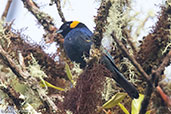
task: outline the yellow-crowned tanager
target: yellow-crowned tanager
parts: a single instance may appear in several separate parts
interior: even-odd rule
[[[64,44],[63,44],[66,55],[70,58],[70,60],[80,64],[80,68],[84,68],[86,66],[86,62],[84,58],[85,57],[89,57],[89,53],[92,43],[91,38],[93,35],[93,34],[87,27],[87,26],[80,22],[76,21],[70,21],[64,23],[57,32],[58,33],[62,34],[64,38]],[[139,96],[139,94],[135,87],[129,82],[127,80],[123,75],[124,74],[120,73],[113,60],[110,54],[105,50],[104,50],[100,60],[100,63],[103,63],[108,70],[112,72],[112,78],[126,91],[131,98],[138,98]]]

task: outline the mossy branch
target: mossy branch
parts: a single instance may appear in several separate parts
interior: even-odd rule
[[[94,33],[93,40],[94,43],[96,48],[99,48],[101,45],[101,41],[103,37],[103,32],[105,31],[105,27],[107,23],[107,19],[109,12],[109,10],[111,6],[112,5],[110,0],[106,1],[107,0],[102,0],[101,4],[97,12],[98,12],[97,16],[95,17],[95,21],[96,25]]]

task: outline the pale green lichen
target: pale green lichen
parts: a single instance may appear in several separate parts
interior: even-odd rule
[[[106,28],[106,33],[105,31],[104,36],[109,37],[107,38],[111,38],[111,36],[110,36],[113,31],[115,32],[117,38],[120,39],[124,38],[122,34],[122,27],[126,25],[128,21],[129,14],[128,11],[129,13],[129,8],[125,6],[125,0],[110,0],[112,3],[112,5],[110,9],[109,10],[109,15],[107,19],[108,23],[105,28]]]
[[[27,69],[31,75],[32,76],[40,78],[44,78],[48,76],[42,71],[40,66],[36,60],[31,53],[32,60],[30,64],[29,62],[29,67],[28,65]]]
[[[129,77],[129,81],[132,83],[136,84],[136,82],[140,82],[141,81],[137,79],[136,71],[134,65],[133,66],[127,58],[126,58],[122,59],[122,60],[120,64],[121,69],[123,66],[124,65],[126,65],[128,69],[127,70],[127,71],[123,73]]]
[[[106,100],[107,101],[110,99],[114,92],[115,93],[119,92],[119,90],[113,89],[113,84],[115,84],[115,81],[113,79],[106,77],[106,80],[104,86],[104,91],[102,93],[102,98]]]
[[[29,64],[29,66],[27,68],[28,72],[29,70],[30,75],[34,77],[39,78],[44,85],[45,85],[45,89],[47,90],[48,88],[45,83],[44,79],[42,79],[48,76],[45,74],[43,70],[41,70],[40,66],[36,60],[31,53],[32,60]]]
[[[80,69],[80,64],[79,64],[75,62],[73,62],[74,67],[71,69],[72,74],[76,73],[76,75],[73,75],[73,79],[77,79],[77,78],[83,71],[84,70]]]
[[[171,41],[167,43],[167,45],[162,52],[162,56],[164,54],[171,49]]]

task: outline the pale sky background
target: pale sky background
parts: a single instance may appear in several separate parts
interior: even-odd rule
[[[62,10],[67,21],[68,20],[77,20],[84,23],[88,26],[89,29],[93,31],[93,27],[95,26],[94,21],[94,16],[96,16],[97,10],[99,6],[100,2],[99,1],[101,0],[61,0],[66,2],[62,2]],[[10,21],[15,19],[14,23],[13,28],[19,30],[23,28],[27,28],[28,29],[22,32],[22,33],[29,36],[32,39],[36,42],[40,42],[42,38],[42,36],[44,32],[43,28],[39,25],[37,21],[31,13],[26,9],[25,9],[21,0],[13,0],[12,6],[13,6],[10,10],[10,15],[7,20],[7,21],[11,22]],[[159,6],[163,4],[165,0],[133,0],[132,4],[133,8],[132,14],[136,13],[134,12],[139,12],[139,14],[137,17],[138,20],[136,20],[134,25],[133,32],[134,33],[137,27],[140,23],[140,22],[146,18],[150,11],[153,15],[153,17],[149,18],[143,29],[140,34],[139,39],[146,35],[150,32],[151,28],[157,20],[157,14],[160,10]],[[49,7],[50,0],[35,0],[39,5],[41,11],[45,12],[54,18],[54,22],[58,28],[62,24],[56,8],[56,5],[50,6]],[[6,5],[7,0],[0,0],[0,17]],[[47,48],[47,52],[51,53],[54,50],[55,44],[52,44],[51,46]],[[171,65],[166,72],[171,75]],[[171,76],[168,77],[171,79]]]

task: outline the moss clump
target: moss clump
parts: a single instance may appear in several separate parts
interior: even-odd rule
[[[105,78],[104,76],[108,74],[107,73],[106,69],[103,65],[99,64],[94,64],[92,68],[87,68],[79,77],[77,81],[77,83],[76,87],[71,89],[71,90],[66,93],[63,104],[63,108],[66,110],[70,110],[74,114],[95,114],[97,106],[103,105],[102,104],[102,97],[101,92],[102,94]]]

